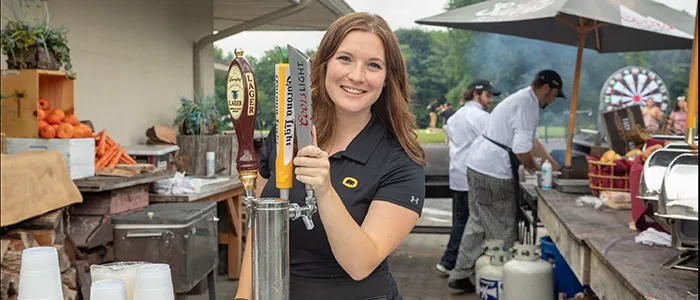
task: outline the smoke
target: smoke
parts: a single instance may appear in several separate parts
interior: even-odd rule
[[[469,45],[465,45],[465,57],[467,57],[467,71],[472,77],[490,80],[503,93],[494,100],[501,100],[520,89],[528,86],[537,72],[544,69],[553,69],[559,73],[564,83],[564,91],[568,99],[559,99],[540,114],[548,116],[540,119],[540,123],[549,123],[556,126],[566,124],[568,117],[573,85],[577,52],[576,47],[549,42],[491,33],[472,32]],[[600,92],[608,76],[617,70],[631,64],[641,65],[657,72],[671,89],[671,98],[676,99],[674,93],[683,93],[683,86],[687,86],[687,71],[678,73],[676,61],[685,61],[685,57],[690,55],[690,51],[667,51],[639,52],[631,54],[618,54],[614,53],[602,54],[590,49],[584,49],[578,93],[577,110],[582,119],[576,123],[588,127],[594,126],[600,103]],[[646,57],[637,59],[629,58]],[[684,57],[679,60],[678,56]]]

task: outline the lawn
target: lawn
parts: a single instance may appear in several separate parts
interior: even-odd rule
[[[445,134],[443,130],[438,131],[428,132],[424,129],[417,130],[418,135],[418,139],[421,144],[427,144],[446,143],[447,139]],[[566,128],[561,126],[550,126],[546,131],[548,138],[564,138],[565,136]],[[545,127],[541,125],[538,129],[538,135],[540,139],[544,139],[545,135]]]
[[[425,129],[418,129],[416,131],[418,135],[418,139],[421,144],[435,144],[446,143],[447,139],[444,130],[436,130],[432,132],[429,132]],[[561,126],[550,126],[547,130],[548,138],[564,138],[566,130],[566,128]],[[543,140],[545,136],[545,127],[541,125],[538,129],[538,136]],[[267,136],[268,132],[267,130],[256,130],[255,135],[257,137],[261,135]]]
[[[427,130],[425,129],[418,129],[416,131],[418,135],[418,140],[420,144],[427,144],[446,143],[447,140],[445,132],[442,130],[436,130],[432,132],[427,132]]]

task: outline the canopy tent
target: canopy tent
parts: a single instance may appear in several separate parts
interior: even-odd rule
[[[678,49],[691,49],[693,42],[693,17],[687,14],[650,0],[588,0],[584,1],[570,0],[492,0],[467,6],[416,21],[417,24],[442,26],[454,28],[516,36],[570,45],[576,45],[578,49],[570,106],[565,167],[570,167],[581,65],[584,48],[594,49],[600,53]]]

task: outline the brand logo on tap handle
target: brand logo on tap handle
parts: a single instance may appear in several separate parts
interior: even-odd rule
[[[306,85],[306,67],[304,62],[297,62],[297,74],[298,86],[297,86],[299,97],[299,106],[300,110],[297,117],[299,122],[302,126],[309,126],[308,105],[308,99]]]

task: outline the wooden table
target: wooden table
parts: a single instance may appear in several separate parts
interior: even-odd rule
[[[579,207],[575,205],[575,199],[582,195],[561,193],[555,190],[544,191],[538,188],[538,215],[558,249],[582,284],[589,285],[600,299],[698,299],[687,292],[697,293],[697,273],[681,270],[666,270],[660,265],[682,252],[675,249],[659,247],[652,247],[635,243],[634,238],[638,233],[630,229],[628,224],[632,217],[627,209],[618,211],[606,208],[596,210],[591,207]]]
[[[171,170],[159,170],[154,172],[141,174],[130,177],[118,177],[96,176],[74,180],[74,183],[81,192],[99,192],[135,186],[142,184],[146,184],[160,180],[173,177],[175,175],[175,171]]]
[[[218,239],[219,244],[227,245],[228,267],[228,280],[234,280],[239,278],[242,256],[242,240],[246,226],[245,220],[243,220],[244,202],[244,191],[243,186],[237,178],[231,178],[223,182],[204,185],[198,194],[170,195],[151,194],[148,200],[152,203],[166,202],[170,203],[179,202],[197,202],[201,201],[212,202],[225,202],[227,209],[230,222],[231,233],[219,232]]]

